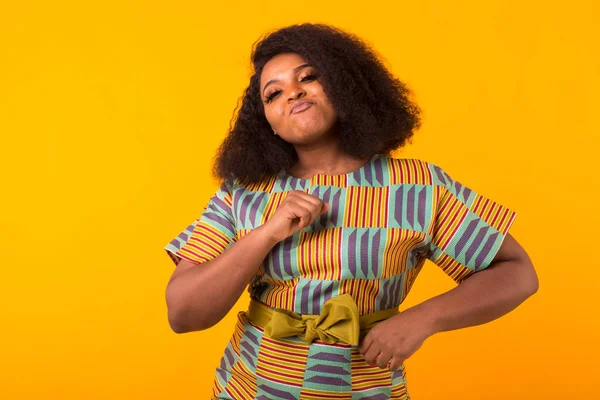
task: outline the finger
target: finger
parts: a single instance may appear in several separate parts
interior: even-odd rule
[[[310,211],[310,219],[309,224],[316,220],[318,216],[321,212],[322,206],[320,201],[316,205],[314,201],[309,201],[305,199],[297,199],[295,204],[302,206]]]
[[[376,344],[372,344],[364,355],[365,360],[366,360],[369,365],[376,365],[376,360],[380,353],[381,352],[379,348]]]
[[[297,197],[310,202],[314,204],[316,206],[315,207],[319,208],[323,202],[323,200],[316,196],[315,196],[303,191],[297,191]]]
[[[315,218],[319,215],[326,212],[330,209],[330,205],[318,197],[307,193],[303,191],[296,191],[298,196],[296,196],[310,202],[316,206],[317,212]]]
[[[397,357],[392,357],[390,361],[390,370],[393,371],[397,371],[402,365],[403,361],[401,358]]]
[[[291,203],[289,210],[290,214],[289,215],[291,219],[299,218],[298,228],[302,229],[310,223],[311,211],[301,204]]]
[[[372,338],[370,334],[367,334],[363,339],[360,344],[358,349],[360,353],[364,355],[372,344]]]
[[[379,354],[376,360],[376,363],[379,368],[383,369],[387,367],[389,362],[391,358],[391,355],[388,353],[383,352]]]
[[[282,202],[285,201],[289,201],[294,202],[300,199],[318,204],[319,199],[303,191],[295,190],[286,192],[285,197]]]
[[[301,214],[299,223],[298,228],[302,229],[306,227],[311,223],[312,215],[310,211],[304,208],[303,208],[301,212],[300,211]]]

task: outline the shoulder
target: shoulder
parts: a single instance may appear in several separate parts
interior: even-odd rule
[[[428,167],[431,163],[425,160],[414,158],[387,157],[382,157],[382,159],[387,160],[390,166],[399,167],[409,168],[414,167]]]
[[[446,185],[450,178],[448,174],[438,165],[430,161],[416,158],[381,157],[387,162],[387,172],[389,176],[389,185],[404,184],[433,185],[434,186]]]

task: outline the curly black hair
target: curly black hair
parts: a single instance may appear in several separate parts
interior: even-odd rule
[[[254,73],[238,105],[230,122],[229,133],[218,150],[212,171],[216,177],[232,182],[237,178],[241,181],[255,183],[294,165],[298,158],[294,146],[273,133],[266,118],[260,94],[260,77],[264,66],[273,57],[281,53],[296,53],[318,70],[319,79],[324,91],[336,111],[340,144],[345,152],[357,158],[364,158],[377,154],[386,155],[405,144],[420,126],[420,108],[408,98],[412,94],[405,84],[391,74],[378,57],[376,52],[355,35],[329,25],[304,23],[285,27],[268,34],[254,43],[251,58]]]

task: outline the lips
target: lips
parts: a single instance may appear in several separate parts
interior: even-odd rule
[[[297,113],[303,111],[308,108],[313,104],[313,102],[308,100],[298,100],[291,106],[290,113],[291,114]]]

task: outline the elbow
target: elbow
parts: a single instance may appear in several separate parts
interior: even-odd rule
[[[539,289],[539,281],[536,274],[529,286],[529,294],[530,296],[536,293]]]
[[[171,329],[174,333],[181,334],[191,332],[198,330],[199,329],[194,329],[192,328],[179,318],[173,317],[171,312],[169,312],[168,315],[168,322]]]
[[[179,305],[181,302],[176,295],[171,286],[171,282],[168,283],[166,290],[166,295],[167,317],[169,325],[172,331],[179,334],[189,332],[182,320],[180,316],[181,314]]]
[[[185,326],[181,324],[176,321],[169,315],[168,319],[169,325],[171,329],[174,333],[180,334],[189,332],[190,330],[185,327]]]
[[[181,316],[181,312],[175,307],[172,300],[170,301],[169,297],[167,297],[167,317],[169,325],[172,331],[178,334],[190,332],[191,330],[189,329]]]
[[[524,265],[522,269],[523,272],[521,280],[524,294],[525,294],[526,298],[531,296],[536,293],[539,289],[539,280],[537,274],[533,265],[529,259]]]
[[[168,322],[170,327],[173,332],[179,334],[186,333],[191,331],[181,316],[180,317],[181,313],[177,312],[173,306],[168,305],[167,310],[167,316]]]
[[[197,300],[193,300],[184,294],[173,285],[169,284],[166,290],[166,299],[168,318],[168,322],[173,332],[178,334],[205,330],[215,325],[221,318],[214,314],[211,307],[205,305],[197,304]]]
[[[534,275],[533,282],[531,285],[531,294],[535,294],[539,289],[539,280],[534,270]]]
[[[188,317],[189,313],[175,311],[174,309],[170,308],[168,310],[168,321],[169,325],[173,332],[179,334],[191,332],[204,330],[210,328],[213,324],[208,323],[201,319]]]
[[[209,327],[203,320],[202,316],[188,304],[186,304],[185,300],[174,291],[169,289],[168,286],[166,294],[167,316],[169,325],[172,331],[179,334],[203,330]]]

